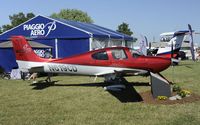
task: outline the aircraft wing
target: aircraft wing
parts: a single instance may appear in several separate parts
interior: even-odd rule
[[[37,67],[31,67],[28,71],[32,73],[37,72],[44,72],[44,66],[39,66]]]
[[[98,76],[106,75],[116,73],[117,74],[121,74],[126,76],[127,75],[142,75],[148,73],[148,71],[147,70],[135,69],[130,69],[126,68],[128,69],[123,69],[109,70],[96,74]]]
[[[110,74],[119,74],[123,76],[128,76],[132,75],[130,76],[139,75],[143,75],[149,72],[146,70],[138,69],[122,68],[110,68],[112,69],[103,70],[100,72],[96,74],[93,74],[97,76],[102,76]],[[28,71],[32,73],[35,72],[45,72],[44,67],[45,66],[34,66],[36,67],[31,67]]]

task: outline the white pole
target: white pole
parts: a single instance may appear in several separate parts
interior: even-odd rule
[[[56,37],[55,42],[55,55],[57,59],[58,57],[58,39]]]
[[[92,48],[93,36],[91,34],[91,37],[89,39],[89,51],[90,51],[94,48]]]
[[[109,35],[108,47],[111,47],[111,39],[109,34],[108,37]]]
[[[122,42],[122,46],[125,47],[126,46],[125,41],[125,39],[123,35]]]

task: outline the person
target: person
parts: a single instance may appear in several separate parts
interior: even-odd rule
[[[32,73],[30,77],[28,78],[29,82],[32,78],[33,79],[33,83],[37,83],[36,79],[38,74],[39,73]]]
[[[47,77],[45,80],[47,83],[52,82],[51,79],[51,77],[54,75],[51,73],[47,73],[48,76]]]
[[[52,55],[50,49],[45,50],[45,54],[44,52],[45,57],[44,58],[52,59],[53,56]],[[53,74],[49,73],[46,74],[48,75],[47,78],[44,80],[47,82],[51,82],[51,76],[53,76]]]
[[[200,52],[199,50],[197,57],[196,56],[197,61],[200,61]]]
[[[29,80],[33,79],[33,83],[37,83],[36,78],[38,77],[38,73],[32,73],[32,75],[30,76],[28,80]],[[46,58],[51,59],[52,57],[50,50],[47,49],[44,54],[44,58]],[[51,81],[50,77],[53,76],[49,73],[48,72],[48,76],[45,81],[50,82],[51,82]]]
[[[51,59],[52,58],[52,54],[51,54],[50,50],[46,49],[48,50],[45,50],[44,54],[44,58],[48,58]]]

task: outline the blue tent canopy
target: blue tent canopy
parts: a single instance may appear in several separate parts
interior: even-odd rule
[[[82,29],[90,33],[90,35],[91,33],[93,37],[109,38],[120,39],[129,40],[133,40],[133,37],[131,37],[127,35],[111,30],[97,25],[89,23],[85,23],[81,22],[73,21],[61,19],[54,19],[57,20],[66,24],[68,24],[72,26],[76,27],[80,29]]]

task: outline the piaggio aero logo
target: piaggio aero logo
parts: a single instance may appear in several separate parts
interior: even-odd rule
[[[53,32],[56,28],[56,23],[54,20],[53,22],[49,22],[45,24],[45,23],[30,24],[27,24],[23,25],[23,30],[26,31],[30,31],[30,36],[45,36],[45,37],[49,35],[52,30]]]

